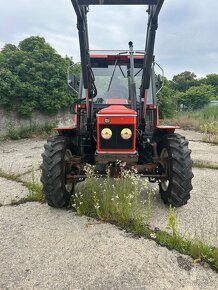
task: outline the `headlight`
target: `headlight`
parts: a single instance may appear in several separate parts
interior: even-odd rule
[[[122,129],[121,133],[121,137],[125,140],[127,140],[131,138],[132,136],[132,132],[129,128],[126,128]]]
[[[108,128],[104,128],[101,132],[101,135],[103,139],[109,140],[112,136],[112,130]]]

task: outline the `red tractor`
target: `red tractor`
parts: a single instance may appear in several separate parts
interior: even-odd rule
[[[154,71],[155,62],[153,54],[156,31],[158,26],[158,16],[164,0],[71,0],[77,16],[77,26],[79,33],[81,60],[81,75],[79,84],[74,76],[69,80],[69,84],[78,94],[78,98],[74,101],[75,121],[71,127],[63,128],[57,128],[58,135],[49,139],[47,143],[43,154],[42,173],[41,179],[46,199],[49,205],[55,207],[64,207],[68,205],[76,183],[86,178],[84,168],[86,164],[91,164],[100,175],[105,175],[109,165],[111,177],[119,175],[121,162],[124,168],[134,170],[143,177],[148,177],[150,182],[158,182],[161,199],[166,203],[178,207],[187,203],[192,189],[191,181],[193,176],[192,169],[191,152],[188,148],[188,142],[183,136],[174,133],[176,126],[163,126],[159,125],[157,98],[157,92],[161,85],[161,81]],[[87,24],[88,5],[97,5],[99,4],[115,5],[120,4],[129,4],[148,5],[148,25],[145,51],[134,51],[132,42],[129,42],[129,51],[106,51],[90,52],[89,47]]]

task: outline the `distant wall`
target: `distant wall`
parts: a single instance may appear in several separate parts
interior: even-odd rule
[[[16,112],[7,112],[4,108],[0,107],[0,136],[2,137],[6,135],[10,126],[17,128],[23,126],[27,127],[36,124],[42,125],[46,123],[52,123],[56,121],[58,122],[58,126],[65,126],[72,125],[73,121],[73,115],[68,111],[70,110],[63,110],[58,113],[59,114],[53,115],[43,114],[39,112],[33,112],[31,118],[22,118],[18,116]]]

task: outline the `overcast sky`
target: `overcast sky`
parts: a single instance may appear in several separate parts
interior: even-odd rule
[[[188,70],[195,72],[199,78],[200,77],[210,73],[218,73],[218,0],[165,0],[159,19],[159,27],[157,33],[155,50],[156,60],[165,70],[165,74],[169,79],[174,75],[183,71]],[[27,37],[35,35],[43,36],[61,55],[66,55],[73,56],[74,61],[79,61],[79,52],[78,39],[76,25],[76,18],[73,7],[70,0],[0,0],[0,49],[7,43],[12,43],[17,45],[20,41]],[[144,49],[147,16],[146,13],[146,6],[91,6],[88,19],[89,23],[89,27],[90,49],[127,49],[129,40],[133,41],[135,49]]]

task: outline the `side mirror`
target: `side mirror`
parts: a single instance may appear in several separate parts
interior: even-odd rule
[[[76,76],[75,75],[75,70],[74,70],[76,65],[77,65],[79,64],[74,64],[70,66],[69,65],[67,72],[67,82],[69,87],[77,94],[78,94],[79,90],[80,83]]]
[[[80,82],[78,81],[75,75],[72,75],[68,77],[68,86],[72,89],[78,93],[79,89]]]
[[[163,79],[161,75],[159,73],[156,79],[156,87],[157,91],[161,89],[163,85]]]
[[[163,88],[164,82],[164,71],[162,67],[158,64],[155,62],[154,64],[156,65],[160,72],[160,74],[155,74],[155,81],[156,91],[156,95],[158,95],[158,94],[161,90]]]

